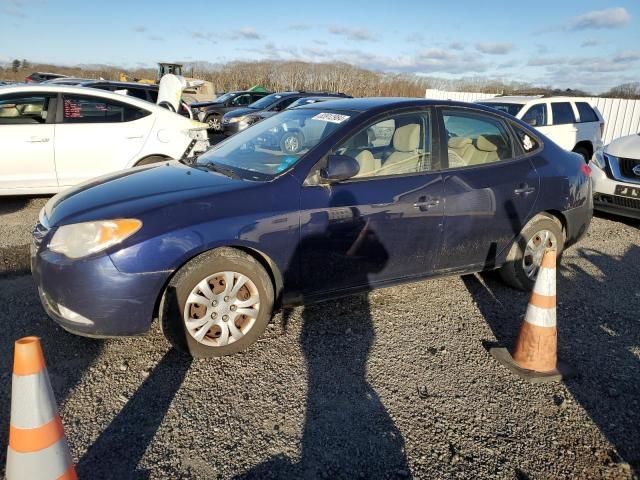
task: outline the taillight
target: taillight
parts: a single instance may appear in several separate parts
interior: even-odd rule
[[[32,82],[32,78],[31,76],[27,76],[26,78],[25,76],[25,82],[28,83]]]
[[[592,172],[591,168],[586,164],[584,163],[580,165],[580,170],[586,177],[590,177]]]
[[[600,127],[601,139],[604,136],[605,124],[606,123],[602,122],[600,123]]]

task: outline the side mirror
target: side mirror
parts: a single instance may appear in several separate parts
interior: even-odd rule
[[[327,163],[325,167],[320,170],[320,179],[325,183],[333,183],[342,181],[353,177],[359,173],[360,167],[359,163],[352,157],[344,155],[330,155],[327,159]]]

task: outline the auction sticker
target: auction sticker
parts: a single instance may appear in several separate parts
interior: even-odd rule
[[[317,120],[324,121],[337,124],[341,123],[350,118],[351,116],[332,113],[326,113],[322,112],[311,118]]]

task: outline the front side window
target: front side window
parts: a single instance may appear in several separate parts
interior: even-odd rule
[[[547,126],[547,108],[545,103],[531,106],[523,116],[522,119],[524,122],[532,126],[536,127]]]
[[[591,106],[586,102],[576,102],[576,105],[580,119],[580,122],[584,123],[585,122],[598,122],[599,118]]]
[[[306,108],[287,110],[280,114],[270,117],[235,135],[214,147],[198,158],[197,164],[204,167],[211,166],[214,171],[216,167],[230,169],[243,178],[258,181],[266,181],[291,168],[308,152],[329,135],[342,125],[346,124],[352,116],[351,112],[332,112]]]
[[[488,164],[513,158],[513,152],[510,137],[503,122],[495,118],[486,115],[465,111],[443,110],[443,117],[448,146],[448,168],[456,168]]]
[[[299,99],[299,97],[291,97],[281,101],[275,105],[269,110],[271,111],[278,112],[283,110],[285,109],[295,101]]]
[[[576,123],[576,121],[573,110],[569,102],[552,102],[551,105],[554,125],[571,124]]]
[[[150,112],[131,106],[108,101],[104,99],[93,97],[71,96],[65,95],[63,101],[63,123],[68,123],[81,124],[88,123],[116,123],[132,121],[141,118],[150,114]]]
[[[341,144],[334,153],[353,157],[360,165],[359,173],[353,178],[368,178],[395,175],[404,175],[431,171],[436,169],[432,162],[431,147],[431,122],[429,112],[421,112],[399,115],[379,121],[361,130]]]
[[[235,97],[231,103],[235,106],[245,106],[250,104],[251,102],[251,98],[250,94],[244,94],[236,97]]]
[[[14,96],[7,98],[0,98],[0,124],[42,124],[46,122],[50,97],[43,95],[26,95],[24,96]]]

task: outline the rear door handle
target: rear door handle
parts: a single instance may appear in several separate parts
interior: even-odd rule
[[[518,188],[514,189],[514,193],[517,195],[522,195],[526,196],[536,191],[535,187],[531,187],[526,184],[521,184]]]
[[[31,136],[27,141],[26,139],[26,142],[31,143],[44,143],[49,142],[50,138],[46,137]]]

